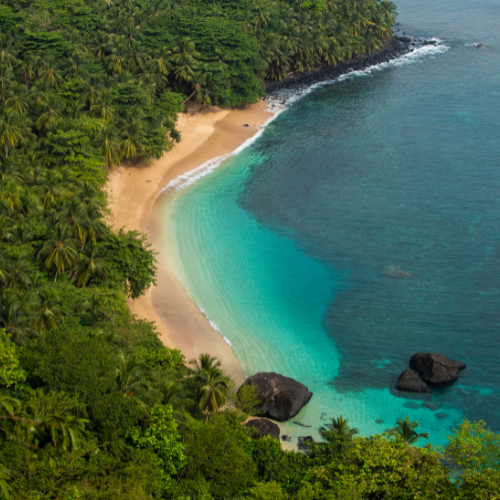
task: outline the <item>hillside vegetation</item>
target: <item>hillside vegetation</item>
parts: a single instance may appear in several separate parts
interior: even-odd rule
[[[241,424],[256,406],[255,393],[247,389],[236,395],[234,383],[225,376],[216,360],[204,356],[190,365],[178,351],[164,348],[152,323],[133,318],[125,301],[142,295],[155,280],[155,257],[142,234],[113,230],[106,224],[107,202],[103,188],[109,170],[141,159],[158,158],[181,138],[175,126],[178,115],[189,102],[235,106],[254,102],[263,95],[262,80],[285,78],[288,73],[335,62],[378,48],[392,35],[396,9],[390,1],[348,0],[317,2],[256,1],[60,0],[3,0],[0,10],[0,496],[13,499],[110,500],[176,499],[205,500],[217,499],[456,498],[498,498],[498,437],[480,424],[463,423],[446,453],[463,474],[458,482],[451,481],[437,451],[409,446],[419,437],[403,420],[391,435],[360,439],[337,415],[322,432],[324,443],[312,445],[308,454],[283,451],[278,442],[268,437],[257,439]]]

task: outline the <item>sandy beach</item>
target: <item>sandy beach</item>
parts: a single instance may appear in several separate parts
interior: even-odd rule
[[[178,124],[181,135],[181,142],[177,144],[159,160],[152,160],[149,165],[138,167],[120,167],[111,172],[106,186],[112,218],[109,222],[116,229],[137,230],[146,234],[161,258],[161,248],[155,247],[155,241],[147,230],[155,225],[153,205],[160,192],[175,178],[197,168],[212,158],[228,154],[257,132],[259,127],[273,115],[267,110],[263,101],[241,109],[207,108],[193,115],[180,114]],[[137,318],[155,322],[162,341],[169,347],[180,349],[187,361],[198,357],[200,353],[208,353],[222,361],[223,368],[238,384],[244,382],[244,375],[233,351],[220,334],[211,327],[207,319],[189,297],[170,269],[159,264],[156,286],[150,288],[145,295],[135,300],[129,299],[128,303],[132,312]]]

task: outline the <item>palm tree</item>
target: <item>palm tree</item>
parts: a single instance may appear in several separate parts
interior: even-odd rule
[[[172,67],[170,61],[170,57],[171,53],[166,46],[163,46],[158,53],[154,54],[148,64],[149,71],[154,74],[159,74],[167,77]]]
[[[22,133],[22,127],[20,121],[20,115],[13,109],[6,109],[0,119],[0,145],[4,146],[5,156],[8,157],[8,151],[9,147],[14,148],[22,141],[24,140]]]
[[[423,438],[428,439],[429,436],[428,433],[422,433],[418,434],[414,429],[419,425],[417,421],[410,421],[406,414],[404,419],[398,419],[396,423],[396,427],[391,429],[388,433],[388,437],[394,436],[398,436],[406,442],[410,444],[414,444],[418,439]]]
[[[111,93],[108,89],[104,89],[101,93],[96,103],[92,105],[90,109],[91,115],[101,119],[106,123],[108,123],[114,119],[116,112],[113,106],[113,101]]]
[[[36,121],[36,127],[43,132],[47,129],[51,129],[56,128],[63,118],[64,108],[64,104],[58,95],[54,94],[49,94],[44,98],[42,98],[41,103],[36,107],[40,112],[38,119]]]
[[[136,120],[132,120],[122,127],[121,134],[122,143],[121,146],[121,154],[127,158],[133,157],[134,158],[138,156],[142,153],[144,144],[146,137],[143,123]]]
[[[133,356],[126,357],[122,352],[118,356],[118,361],[116,371],[116,382],[119,391],[128,396],[141,396],[148,390],[151,377],[151,372],[139,361]]]
[[[19,344],[23,344],[27,337],[34,336],[36,333],[31,326],[32,318],[30,310],[32,304],[28,292],[24,291],[6,291],[0,301],[0,324],[11,337],[13,341]]]
[[[44,177],[39,177],[39,185],[35,188],[41,199],[43,207],[45,210],[49,209],[66,196],[67,192],[63,180],[61,173],[56,170],[49,170],[45,172]]]
[[[87,234],[85,228],[85,213],[82,206],[78,201],[72,199],[63,205],[62,210],[56,213],[56,224],[64,226],[70,226],[73,237],[79,239],[82,244],[82,250],[87,237]]]
[[[197,387],[197,394],[199,401],[198,407],[204,413],[206,413],[206,421],[210,415],[225,406],[227,399],[229,387],[229,380],[223,373],[220,367],[222,363],[206,353],[199,356],[200,365],[195,359],[189,363],[194,366],[194,377]]]
[[[65,314],[61,308],[62,302],[54,291],[50,288],[46,286],[39,292],[37,292],[35,299],[32,328],[41,334],[45,333],[48,329],[56,328],[62,321]]]
[[[327,427],[321,427],[319,432],[323,439],[329,441],[340,438],[350,440],[357,434],[359,433],[358,429],[350,427],[348,423],[349,421],[348,419],[344,419],[342,415],[337,418],[332,418],[331,420],[332,424]]]
[[[77,286],[85,287],[86,284],[92,275],[96,274],[103,278],[107,276],[108,272],[108,268],[103,258],[99,257],[99,245],[93,242],[85,248],[83,253],[80,253],[78,267],[76,273],[76,280]]]
[[[164,380],[160,386],[161,402],[164,405],[170,405],[173,409],[173,415],[176,420],[180,420],[183,416],[183,413],[187,405],[194,403],[191,399],[186,396],[185,389],[181,383],[169,380]]]
[[[70,236],[70,229],[66,226],[58,226],[52,235],[44,244],[38,255],[38,258],[45,259],[44,264],[47,269],[56,268],[54,282],[56,282],[58,273],[67,271],[73,267],[77,260],[76,240]]]

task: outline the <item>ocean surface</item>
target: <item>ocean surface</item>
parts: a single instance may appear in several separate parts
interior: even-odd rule
[[[358,72],[298,94],[249,146],[223,161],[214,161],[180,183],[166,213],[178,275],[189,293],[233,348],[247,376],[260,371],[276,371],[305,383],[315,396],[296,418],[280,427],[296,444],[298,436],[318,436],[318,428],[341,414],[364,435],[381,433],[405,415],[419,422],[419,431],[429,433],[432,444],[445,445],[452,428],[464,418],[485,420],[494,430],[500,431],[500,8],[497,0],[398,0],[398,28],[407,34],[439,40],[439,45],[364,72]],[[398,393],[394,386],[412,354],[421,351],[439,352],[468,364],[457,384],[422,395]],[[393,279],[380,272],[387,266],[396,266],[411,274],[411,279]]]

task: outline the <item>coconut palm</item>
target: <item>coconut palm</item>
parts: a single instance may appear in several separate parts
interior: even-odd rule
[[[19,113],[18,113],[13,109],[6,109],[0,117],[0,145],[4,147],[5,155],[7,158],[9,148],[16,148],[20,142],[24,140],[22,126]]]
[[[3,295],[0,301],[0,324],[7,334],[10,335],[13,341],[19,344],[23,344],[27,338],[37,335],[36,332],[32,327],[31,305],[30,296],[27,291],[17,291],[7,290]]]
[[[32,321],[32,328],[40,334],[46,333],[45,332],[50,329],[55,328],[63,321],[65,314],[61,307],[62,303],[60,299],[53,289],[46,286],[36,293],[33,309]]]
[[[118,391],[126,395],[131,396],[133,395],[142,400],[149,388],[152,374],[150,370],[145,367],[136,357],[132,356],[127,357],[121,352],[117,357],[116,380]]]
[[[71,199],[65,203],[61,211],[56,212],[55,221],[57,225],[64,226],[68,226],[71,230],[72,236],[80,241],[83,247],[87,238],[87,234],[85,226],[85,211],[81,204],[74,199]]]
[[[99,244],[91,242],[79,256],[78,267],[76,273],[76,280],[77,286],[85,287],[86,284],[91,277],[95,274],[102,278],[106,277],[109,271],[104,259],[99,256]]]
[[[327,441],[331,441],[339,439],[344,439],[350,441],[359,431],[355,428],[351,428],[348,423],[349,421],[348,419],[344,419],[342,415],[337,418],[332,418],[331,421],[332,423],[327,427],[321,427],[319,431],[321,436]]]
[[[198,406],[201,411],[206,414],[206,421],[209,417],[213,413],[224,407],[227,401],[229,386],[229,380],[223,373],[221,369],[221,362],[207,354],[201,354],[199,357],[199,364],[195,359],[189,363],[193,366],[194,374],[194,378],[197,388]]]
[[[171,53],[165,45],[160,50],[160,51],[153,55],[151,59],[148,63],[148,68],[151,73],[165,76],[169,76],[168,75],[172,68],[170,60]]]
[[[43,133],[48,129],[54,129],[62,122],[65,107],[60,97],[50,92],[40,99],[40,103],[37,107],[39,115],[36,121],[36,128]]]
[[[44,259],[44,264],[47,269],[51,269],[55,267],[56,270],[54,280],[56,282],[58,274],[69,270],[75,265],[78,255],[76,248],[78,241],[71,237],[70,232],[70,228],[66,226],[60,226],[55,229],[50,238],[46,240],[42,248],[38,254],[38,258]]]
[[[419,425],[417,421],[410,421],[406,414],[404,419],[398,419],[396,423],[396,427],[391,429],[388,433],[388,436],[394,436],[402,438],[406,443],[413,444],[417,441],[422,438],[428,439],[429,436],[428,433],[422,433],[418,434],[414,429]]]

